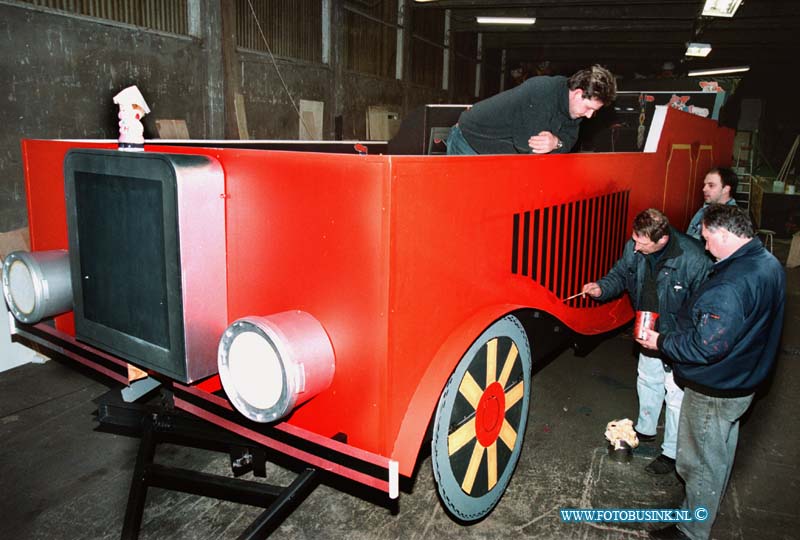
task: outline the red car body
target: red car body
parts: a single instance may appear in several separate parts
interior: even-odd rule
[[[221,392],[218,377],[189,384],[173,381],[177,406],[258,442],[396,496],[397,474],[411,477],[426,432],[445,385],[462,356],[484,329],[507,314],[530,310],[547,314],[574,334],[595,335],[617,328],[631,320],[632,310],[626,296],[601,305],[585,297],[564,301],[606,273],[621,253],[634,215],[649,206],[663,210],[677,228],[684,227],[701,202],[702,179],[708,168],[730,164],[733,132],[703,118],[668,110],[655,152],[501,156],[407,156],[318,153],[218,147],[211,141],[198,146],[146,144],[145,152],[204,155],[221,163],[225,178],[225,226],[227,281],[228,320],[300,309],[313,315],[324,327],[335,353],[336,369],[331,385],[277,424],[261,426],[240,416]],[[117,148],[113,142],[26,140],[22,142],[32,251],[68,249],[63,166],[66,151],[76,148]],[[81,347],[90,353],[70,355],[126,384],[126,362],[90,347]],[[74,330],[72,315],[57,316],[55,333],[71,343]],[[356,459],[366,467],[357,467],[325,453]],[[338,433],[346,433],[346,443],[331,440]],[[536,359],[537,342],[530,341]],[[310,441],[310,448],[295,442]]]

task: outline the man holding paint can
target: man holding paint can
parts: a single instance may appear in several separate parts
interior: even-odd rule
[[[705,539],[709,537],[730,477],[738,440],[739,422],[753,401],[756,390],[767,380],[773,368],[781,337],[786,299],[786,275],[780,263],[757,239],[747,210],[734,206],[715,204],[709,206],[702,218],[701,233],[708,250],[715,259],[713,273],[679,311],[676,325],[672,330],[646,331],[638,342],[645,348],[661,351],[671,359],[677,381],[685,390],[685,406],[681,412],[677,471],[685,484],[685,497],[681,509],[704,508],[707,519],[678,524],[650,533],[652,538]]]
[[[627,291],[637,315],[636,331],[642,328],[657,329],[661,332],[675,329],[676,314],[684,302],[705,281],[711,267],[711,262],[700,243],[671,227],[667,217],[657,209],[646,209],[634,217],[632,237],[625,245],[622,256],[607,275],[598,281],[584,284],[583,292],[599,301],[608,301]],[[662,453],[644,468],[650,474],[666,474],[675,471],[677,431],[683,392],[674,382],[671,368],[664,363],[657,352],[643,349],[639,353],[637,387],[639,414],[635,429],[641,442],[654,441],[662,405],[666,402],[665,425]]]

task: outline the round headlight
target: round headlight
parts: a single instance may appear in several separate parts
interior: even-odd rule
[[[3,262],[2,282],[4,296],[11,312],[17,320],[24,323],[33,324],[44,318],[70,311],[73,305],[68,251],[63,250],[32,252],[18,251],[10,253]]]
[[[231,383],[243,401],[260,410],[266,410],[274,408],[280,400],[285,386],[285,374],[276,349],[270,339],[261,332],[254,329],[246,328],[247,323],[243,323],[234,329],[232,338],[227,352],[228,368]]]
[[[259,422],[272,422],[289,414],[294,408],[327,388],[331,383],[335,368],[334,353],[327,334],[321,324],[310,314],[300,311],[290,311],[263,317],[247,317],[236,321],[228,327],[221,338],[218,353],[218,367],[223,388],[234,406],[246,417]]]

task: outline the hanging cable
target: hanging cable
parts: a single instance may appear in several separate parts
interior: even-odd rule
[[[304,120],[296,104],[286,83],[281,74],[275,58],[272,52],[261,26],[251,0],[247,0],[249,7],[259,33],[270,57],[276,72],[291,103],[298,117],[299,121],[304,127],[309,138],[313,140],[313,134]]]

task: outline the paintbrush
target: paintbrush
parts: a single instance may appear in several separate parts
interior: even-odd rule
[[[561,302],[565,302],[578,297],[584,296],[587,293],[583,292],[580,292],[565,299]]]

